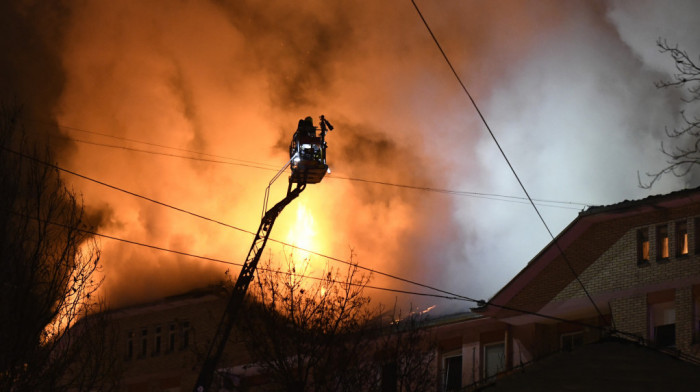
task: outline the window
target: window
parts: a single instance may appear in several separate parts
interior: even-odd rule
[[[505,370],[505,343],[497,343],[484,346],[484,378],[487,379],[496,375]]]
[[[649,232],[648,228],[642,228],[637,231],[637,247],[638,263],[643,263],[649,261],[650,253]]]
[[[571,351],[575,348],[581,346],[583,343],[583,332],[576,332],[570,333],[562,334],[560,338],[561,347],[562,351]]]
[[[461,354],[443,357],[444,379],[444,391],[456,391],[462,388],[462,358]]]
[[[161,352],[161,326],[156,326],[155,329],[154,338],[154,342],[153,351],[152,355],[155,356],[159,355]]]
[[[381,392],[395,392],[399,389],[397,388],[398,384],[398,371],[396,362],[389,362],[382,365],[381,370]]]
[[[188,322],[182,322],[181,325],[182,341],[181,345],[181,349],[185,349],[185,348],[189,347],[190,333],[190,323]]]
[[[675,326],[676,322],[675,315],[674,300],[665,302],[651,303],[649,306],[649,312],[650,338],[659,347],[675,347]]]
[[[693,286],[693,317],[692,321],[693,339],[693,343],[696,344],[700,343],[700,286]]]
[[[657,259],[661,260],[665,260],[669,258],[669,243],[668,230],[667,225],[661,225],[656,227]]]
[[[693,224],[694,244],[694,250],[695,254],[700,254],[700,232],[699,234],[700,228],[700,218],[696,218],[693,220],[694,226]]]
[[[134,345],[133,347],[134,342],[133,341],[134,335],[133,331],[129,331],[127,332],[126,341],[126,350],[125,357],[128,361],[129,360],[133,358],[133,351]]]
[[[147,355],[148,341],[148,331],[145,327],[141,332],[141,346],[140,357],[144,357]]]
[[[689,251],[688,244],[688,234],[687,225],[686,221],[679,221],[675,223],[676,246],[676,255],[677,257],[688,255]]]
[[[169,330],[167,352],[171,352],[175,351],[176,333],[176,327],[175,323],[171,323],[169,326]]]

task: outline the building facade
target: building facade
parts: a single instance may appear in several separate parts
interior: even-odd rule
[[[605,336],[617,336],[661,349],[692,361],[700,354],[700,215],[700,188],[606,206],[590,208],[584,211],[486,304],[475,310],[480,316],[438,327],[441,344],[439,359],[441,384],[439,388],[444,391],[479,386],[494,380],[497,375],[520,367],[559,351],[598,341]]]
[[[615,336],[659,349],[691,361],[700,354],[700,187],[607,206],[593,207],[584,211],[485,304],[468,312],[439,318],[428,324],[429,335],[438,342],[433,367],[437,374],[436,391],[470,390],[493,382],[504,375],[558,352],[568,351],[608,336]],[[115,311],[112,315],[120,327],[125,371],[123,386],[125,391],[188,391],[194,384],[204,355],[228,299],[224,289],[211,288],[149,304]],[[264,384],[263,376],[255,370],[242,342],[236,342],[234,336],[220,365],[238,375],[226,380],[226,390],[256,390],[255,384]],[[378,383],[387,391],[394,391],[396,383]]]

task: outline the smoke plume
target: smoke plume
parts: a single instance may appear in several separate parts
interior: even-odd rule
[[[288,159],[288,144],[300,117],[325,115],[336,127],[328,136],[328,159],[332,172],[320,184],[312,185],[281,214],[271,236],[277,240],[343,259],[353,256],[358,264],[470,297],[488,298],[510,279],[551,239],[479,118],[410,3],[376,2],[271,1],[95,2],[66,1],[62,6],[3,4],[3,88],[32,108],[37,130],[48,131],[63,167],[115,186],[254,232],[258,228],[265,186]],[[670,6],[651,1],[541,1],[417,3],[532,198],[583,204],[537,203],[554,236],[573,219],[584,204],[607,204],[687,187],[684,179],[665,178],[650,191],[639,189],[636,173],[659,170],[665,163],[658,150],[664,127],[677,125],[681,106],[679,91],[656,90],[653,83],[673,71],[669,59],[655,50],[659,36],[699,54],[697,2],[685,1]],[[65,177],[82,195],[101,233],[179,251],[243,263],[253,236],[149,202],[83,179]],[[236,275],[238,268],[101,238],[105,280],[102,292],[115,307],[176,293],[221,280],[225,269]],[[468,308],[474,304],[403,295],[400,301],[422,307],[439,302],[442,311]],[[424,292],[428,290],[376,275],[372,285]],[[282,261],[294,249],[272,242],[265,256]],[[285,176],[272,188],[271,203],[284,196]],[[395,185],[477,193],[469,195],[411,189]],[[391,302],[396,294],[371,291],[378,301]],[[320,272],[326,260],[312,254],[314,272]]]

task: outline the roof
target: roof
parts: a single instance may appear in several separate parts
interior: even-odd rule
[[[226,297],[228,292],[222,284],[216,284],[191,290],[184,293],[173,295],[154,301],[113,309],[107,312],[114,317],[122,317],[154,312],[155,311],[176,308],[184,305],[193,304],[215,300],[219,300]]]

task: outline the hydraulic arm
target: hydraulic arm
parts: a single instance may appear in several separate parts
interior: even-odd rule
[[[249,285],[253,278],[258,263],[270,234],[273,224],[283,209],[303,191],[308,183],[319,183],[329,169],[326,163],[326,148],[325,135],[329,130],[333,130],[333,126],[321,115],[320,120],[320,135],[315,134],[319,129],[314,126],[311,116],[301,120],[290,147],[290,160],[271,180],[266,190],[263,209],[263,216],[254,240],[242,269],[236,281],[229,301],[211,343],[198,378],[194,388],[194,392],[204,392],[210,389],[218,363],[224,350],[230,334],[243,303]],[[292,174],[289,178],[286,197],[266,211],[270,187],[288,167],[291,167]],[[291,184],[296,184],[293,190]]]
[[[258,263],[270,234],[273,224],[283,209],[305,189],[307,183],[303,182],[296,183],[296,187],[291,191],[292,183],[290,179],[286,197],[271,208],[264,214],[254,240],[242,269],[236,281],[229,301],[211,344],[193,392],[201,392],[208,391],[213,379],[217,364],[224,350],[227,341],[243,302],[249,285],[253,278]]]

